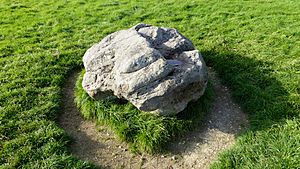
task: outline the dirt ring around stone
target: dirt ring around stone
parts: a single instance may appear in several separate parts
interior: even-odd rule
[[[129,152],[128,147],[124,142],[120,142],[114,135],[112,131],[108,129],[108,127],[96,125],[95,122],[84,120],[77,109],[74,102],[74,88],[79,72],[74,72],[69,76],[63,89],[63,97],[62,114],[59,118],[59,125],[74,139],[70,146],[70,150],[73,155],[83,160],[89,161],[104,168],[139,168],[156,169],[160,168],[201,169],[209,168],[210,164],[217,159],[217,155],[223,150],[230,148],[235,142],[235,137],[247,129],[248,123],[246,114],[242,112],[241,108],[232,100],[229,89],[225,86],[221,84],[220,80],[215,72],[209,67],[209,77],[213,84],[213,88],[215,92],[215,97],[213,101],[211,112],[207,115],[204,124],[197,127],[192,131],[187,133],[182,137],[171,142],[167,148],[168,152],[165,154],[150,155],[146,154],[136,155]]]

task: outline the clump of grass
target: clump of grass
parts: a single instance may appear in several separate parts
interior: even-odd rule
[[[83,70],[77,81],[75,92],[75,101],[83,116],[87,119],[93,119],[97,122],[110,126],[117,136],[123,141],[129,143],[131,151],[139,153],[142,152],[153,153],[162,151],[164,146],[169,140],[175,136],[178,136],[192,128],[196,123],[201,121],[202,117],[208,112],[211,98],[212,98],[212,90],[210,85],[203,96],[198,101],[190,103],[187,108],[176,116],[160,116],[145,112],[140,111],[130,103],[120,103],[118,99],[106,100],[101,101],[92,99],[82,88],[82,79],[84,72]]]

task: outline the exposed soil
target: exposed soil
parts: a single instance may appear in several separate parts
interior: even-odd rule
[[[248,124],[246,115],[241,110],[239,106],[232,101],[230,93],[227,87],[222,85],[214,70],[210,69],[209,73],[215,93],[215,97],[211,112],[207,116],[203,125],[196,127],[193,131],[186,134],[181,138],[175,140],[169,144],[166,154],[149,155],[145,154],[139,155],[135,155],[129,152],[126,144],[119,141],[107,127],[96,125],[95,122],[84,120],[81,116],[74,103],[74,87],[79,73],[72,73],[67,80],[63,91],[64,95],[62,108],[64,113],[60,116],[59,121],[61,126],[74,140],[70,147],[72,154],[77,157],[84,160],[90,161],[97,165],[107,168],[123,168],[172,169],[202,169],[209,168],[209,166],[216,158],[219,152],[230,147],[235,141],[235,136],[239,134],[247,128]]]

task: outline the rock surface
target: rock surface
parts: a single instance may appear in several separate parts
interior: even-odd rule
[[[122,30],[111,34],[106,37],[100,42],[87,50],[83,58],[84,65],[86,72],[84,76],[82,84],[85,91],[92,97],[96,99],[106,99],[114,95],[119,98],[123,98],[129,101],[140,110],[155,113],[162,115],[168,115],[175,114],[181,111],[186,107],[188,102],[195,100],[202,96],[205,90],[207,84],[208,74],[204,60],[198,50],[196,50],[191,41],[182,35],[175,29],[165,28],[161,28],[145,24],[139,24],[127,30]]]

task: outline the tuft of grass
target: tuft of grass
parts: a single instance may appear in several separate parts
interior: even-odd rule
[[[210,82],[205,93],[199,100],[188,104],[187,108],[176,116],[160,116],[145,112],[140,111],[130,103],[121,103],[118,99],[102,100],[95,100],[88,96],[88,94],[82,89],[82,79],[85,71],[83,70],[76,83],[75,92],[75,102],[82,114],[87,119],[92,119],[99,123],[108,125],[122,141],[129,143],[131,152],[141,153],[145,152],[150,153],[155,153],[163,151],[164,145],[172,138],[179,136],[201,122],[203,116],[208,112],[212,96],[212,87]]]

